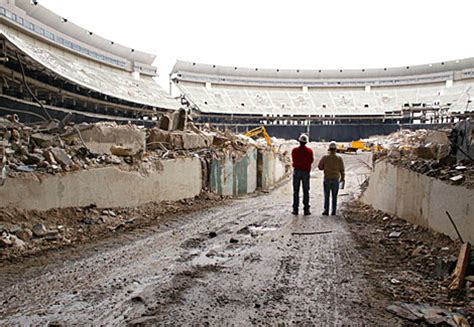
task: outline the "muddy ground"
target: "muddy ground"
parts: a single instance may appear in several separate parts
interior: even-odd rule
[[[340,215],[333,217],[322,217],[322,175],[316,172],[312,177],[311,199],[313,216],[291,216],[291,184],[287,182],[270,193],[231,200],[216,206],[180,214],[173,214],[143,228],[74,247],[40,253],[31,257],[2,262],[0,266],[0,286],[3,302],[0,311],[0,325],[116,325],[120,326],[185,325],[266,325],[289,324],[345,325],[393,325],[404,322],[384,309],[395,299],[396,290],[384,287],[383,282],[398,277],[402,284],[412,276],[387,273],[390,267],[405,265],[407,272],[415,268],[400,260],[395,250],[385,260],[386,266],[374,264],[384,253],[372,238],[364,238],[363,229],[368,234],[372,233],[369,222]],[[367,155],[345,157],[348,174],[346,190],[341,191],[341,202],[352,201],[369,170],[366,164],[371,162]],[[431,284],[420,284],[420,294],[446,291]],[[443,238],[442,244],[450,247],[449,254],[457,252],[457,244]],[[352,215],[360,214],[364,208],[353,209]],[[298,235],[294,233],[309,233],[324,232],[320,234]]]

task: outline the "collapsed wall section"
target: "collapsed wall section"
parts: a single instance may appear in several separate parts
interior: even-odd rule
[[[451,185],[437,179],[397,166],[385,161],[381,161],[376,164],[371,176],[368,188],[362,196],[362,201],[372,206],[376,209],[395,215],[414,224],[424,227],[449,236],[454,239],[459,238],[446,213],[447,210],[452,217],[465,242],[474,242],[474,190],[461,186]]]

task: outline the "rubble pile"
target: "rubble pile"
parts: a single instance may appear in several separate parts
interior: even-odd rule
[[[388,160],[392,163],[431,177],[437,178],[456,185],[463,185],[469,188],[474,188],[474,162],[468,159],[458,160],[452,155],[453,151],[453,147],[449,138],[450,130],[440,130],[434,131],[421,129],[416,131],[406,130],[402,130],[385,137],[372,138],[370,141],[381,145],[385,150],[374,155],[374,160]]]
[[[361,253],[368,261],[365,277],[375,284],[380,293],[388,294],[393,303],[388,306],[387,310],[401,316],[401,312],[396,307],[403,303],[402,308],[411,303],[417,303],[427,307],[434,306],[441,307],[463,316],[472,323],[474,319],[474,255],[470,258],[463,287],[460,291],[453,291],[449,289],[458,258],[458,251],[461,246],[460,242],[452,240],[446,236],[410,223],[396,217],[374,209],[357,201],[345,205],[343,214],[356,240]],[[419,323],[424,321],[428,316],[424,314],[416,319]]]
[[[209,126],[205,126],[202,130],[189,123],[186,129],[170,131],[156,128],[146,130],[134,125],[117,125],[116,123],[104,122],[93,124],[82,123],[77,125],[70,123],[64,126],[59,122],[49,122],[30,126],[20,123],[15,116],[8,116],[0,119],[0,158],[1,184],[8,177],[12,178],[25,173],[38,173],[53,174],[114,165],[130,170],[137,169],[142,165],[166,159],[172,159],[197,155],[201,157],[217,157],[222,153],[232,152],[236,157],[245,153],[249,146],[262,147],[266,146],[247,137],[217,130]]]
[[[99,153],[91,151],[81,135],[96,125],[90,124],[69,125],[62,127],[57,123],[53,122],[48,124],[29,126],[20,123],[11,117],[5,118],[0,118],[0,152],[4,177],[14,177],[21,173],[28,173],[35,172],[52,174],[111,165],[119,165],[125,163],[132,164],[135,157],[141,153],[123,153],[119,151],[113,151],[109,153]]]
[[[166,201],[159,203],[152,203],[132,208],[115,208],[99,209],[94,205],[78,208],[52,209],[47,211],[29,210],[24,210],[17,208],[0,208],[0,261],[23,257],[27,255],[33,255],[45,250],[86,243],[94,239],[108,237],[116,237],[123,232],[139,229],[152,230],[156,228],[171,228],[174,219],[181,219],[183,214],[202,208],[210,207],[223,202],[227,198],[206,191],[194,199],[186,199],[176,202]]]

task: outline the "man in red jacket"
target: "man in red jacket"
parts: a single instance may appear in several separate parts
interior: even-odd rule
[[[299,138],[300,146],[293,149],[292,152],[292,159],[294,171],[293,176],[293,210],[292,214],[298,215],[299,201],[299,194],[300,186],[302,183],[303,193],[304,215],[310,215],[309,195],[310,185],[310,177],[311,167],[314,160],[314,157],[312,149],[306,146],[309,140],[308,135],[302,134]]]

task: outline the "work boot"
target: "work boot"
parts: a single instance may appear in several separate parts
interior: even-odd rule
[[[331,215],[332,216],[336,216],[336,212],[332,212]]]
[[[298,215],[298,211],[293,210],[292,213],[294,215]]]
[[[305,210],[304,215],[307,216],[311,215],[311,212],[310,211],[306,211]]]
[[[323,211],[322,215],[324,216],[328,216],[329,215],[328,211]]]

